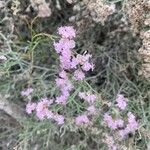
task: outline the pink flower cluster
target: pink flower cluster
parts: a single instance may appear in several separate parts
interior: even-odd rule
[[[117,130],[118,133],[121,138],[122,139],[123,139],[130,133],[134,133],[138,128],[138,124],[134,115],[130,112],[127,114],[128,120],[126,124],[125,125],[125,121],[121,119],[114,119],[107,113],[104,114],[104,121],[107,126],[111,129],[113,130]],[[127,105],[125,101],[125,99],[123,95],[119,94],[118,96],[117,94],[117,100],[116,98],[117,104],[117,106],[122,110],[124,110],[125,109]],[[120,129],[121,128],[123,129]]]
[[[74,79],[77,80],[83,80],[85,77],[85,72],[90,70],[91,68],[93,71],[94,66],[91,62],[90,64],[90,58],[93,57],[89,54],[82,54],[84,55],[77,54],[76,57],[72,50],[75,46],[75,41],[73,40],[76,36],[76,33],[73,27],[71,26],[63,26],[65,27],[61,27],[58,29],[58,33],[61,37],[61,38],[58,42],[54,42],[54,47],[57,53],[59,54],[60,66],[62,70],[73,70],[74,72]],[[78,66],[80,67],[77,67]]]
[[[94,64],[90,63],[90,58],[93,57],[89,54],[83,55],[77,54],[77,56],[75,56],[72,50],[75,46],[75,41],[73,40],[76,36],[76,33],[73,27],[71,26],[66,26],[58,28],[58,33],[61,37],[61,38],[58,42],[54,42],[54,47],[56,51],[59,55],[60,65],[61,70],[58,77],[55,79],[57,87],[60,89],[61,93],[61,95],[56,98],[56,103],[59,104],[66,105],[68,97],[69,97],[71,90],[73,90],[74,87],[69,79],[68,75],[66,71],[67,70],[69,70],[73,72],[73,79],[78,80],[83,80],[85,77],[85,73],[82,71],[88,71],[93,68]],[[80,67],[77,67],[78,66]]]
[[[90,62],[90,58],[93,56],[89,54],[82,54],[84,55],[77,54],[76,57],[74,55],[71,62],[71,67],[72,69],[76,69],[74,72],[74,79],[77,80],[83,80],[85,77],[85,72],[90,71],[88,70],[93,70],[94,68],[94,64]],[[78,68],[77,70],[77,66],[80,66],[79,70]]]
[[[56,121],[58,125],[64,124],[64,118],[65,120],[64,116],[54,113],[53,112],[49,110],[50,105],[53,104],[53,100],[51,99],[44,98],[42,99],[37,103],[33,103],[29,102],[26,106],[26,112],[29,114],[33,113],[31,112],[35,110],[37,118],[40,120],[47,119],[45,118],[50,119],[51,119],[55,121],[55,123]]]
[[[59,91],[59,95],[53,100],[45,98],[36,103],[33,103],[29,102],[26,106],[26,111],[29,115],[30,114],[34,111],[36,112],[36,115],[39,120],[47,119],[51,119],[55,121],[59,125],[64,123],[65,117],[62,115],[53,112],[49,109],[53,106],[53,103],[60,105],[66,105],[71,92],[74,88],[74,86],[72,81],[79,81],[84,79],[85,77],[85,72],[90,71],[88,70],[93,70],[94,66],[93,63],[90,62],[92,55],[83,53],[85,54],[82,55],[73,53],[73,48],[75,47],[75,43],[74,39],[76,36],[76,32],[72,26],[66,26],[58,28],[58,33],[61,37],[59,41],[53,43],[55,50],[59,57],[60,67],[60,71],[57,78],[55,79],[56,87],[57,87]],[[95,95],[88,92],[86,93],[80,93],[79,96],[82,100],[83,99],[89,103],[90,105],[85,113],[82,114],[77,116],[74,120],[76,124],[76,125],[80,125],[89,124],[90,122],[88,115],[93,115],[96,111],[94,104],[96,97]],[[30,88],[26,90],[21,92],[22,96],[27,96],[32,93],[32,88],[31,90]]]
[[[122,139],[123,139],[130,133],[134,133],[138,128],[138,124],[134,115],[130,112],[128,114],[128,122],[125,128],[123,129],[118,131],[118,133],[121,138]]]
[[[78,81],[83,80],[85,77],[85,72],[89,71],[94,69],[94,65],[90,62],[92,55],[88,54],[82,54],[84,55],[78,54],[75,55],[73,52],[73,48],[75,47],[75,41],[73,40],[76,36],[75,30],[74,30],[72,26],[63,26],[65,27],[61,27],[58,29],[58,33],[61,37],[61,38],[58,42],[54,42],[54,46],[56,51],[59,55],[60,65],[62,71],[61,72],[56,80],[56,84],[59,89],[60,89],[61,93],[61,95],[60,96],[56,98],[56,103],[65,105],[69,96],[71,91],[74,87],[69,79],[67,74],[65,70],[69,70],[73,72],[73,78],[71,79]],[[79,96],[80,98],[85,100],[86,101],[90,104],[93,104],[95,100],[96,98],[97,97],[93,94],[87,93],[80,93]],[[90,122],[88,116],[85,114],[83,114],[76,117],[75,120],[76,125],[80,125],[87,124]],[[87,110],[89,115],[92,114],[94,114],[96,110],[94,106],[95,105],[92,105],[87,108]]]
[[[124,121],[122,119],[118,119],[114,120],[109,114],[105,113],[104,116],[104,121],[107,125],[108,127],[114,130],[116,129],[124,126]]]

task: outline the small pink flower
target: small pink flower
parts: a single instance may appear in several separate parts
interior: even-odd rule
[[[64,79],[68,80],[67,72],[63,70],[59,73],[59,76]]]
[[[76,35],[74,28],[72,27],[74,26],[62,26],[64,27],[59,27],[58,30],[58,34],[62,36],[63,38],[67,38],[71,39],[77,36]]]
[[[60,125],[64,124],[64,118],[65,120],[64,116],[60,115],[59,116],[58,114],[54,116],[54,120],[56,121],[58,125]]]
[[[79,62],[76,57],[73,57],[71,61],[71,67],[72,69],[76,69],[78,64],[79,64]]]
[[[76,117],[75,121],[76,125],[78,125],[89,124],[90,121],[89,120],[87,116],[85,115],[81,115],[77,117]]]
[[[72,83],[70,83],[72,82],[67,79],[58,78],[56,79],[55,79],[57,87],[59,87],[63,94],[64,93],[71,91],[74,87]]]
[[[64,89],[70,91],[74,88],[73,83],[72,85],[71,81],[67,80],[64,86]]]
[[[125,139],[128,134],[129,133],[127,129],[126,128],[118,131],[118,135],[119,135],[121,139],[119,140],[121,140]]]
[[[60,96],[56,98],[56,103],[59,104],[66,105],[67,97],[63,95]]]
[[[133,132],[137,130],[138,128],[138,124],[134,115],[130,112],[128,114],[128,121],[127,128],[129,132]]]
[[[75,80],[82,80],[86,77],[85,76],[84,72],[80,70],[76,70],[74,73],[74,76]]]
[[[71,57],[69,58],[61,56],[59,57],[60,61],[60,65],[62,69],[67,69],[67,70],[71,68],[71,59],[70,61]]]
[[[55,49],[58,54],[60,53],[67,52],[70,57],[71,53],[71,48],[72,50],[75,46],[75,42],[73,40],[65,39],[61,39],[57,42],[53,42],[55,43],[53,44]]]
[[[96,108],[92,105],[88,107],[87,110],[90,114],[95,114],[96,112]]]
[[[89,71],[91,69],[93,72],[94,66],[94,65],[88,62],[86,62],[82,65],[82,69],[85,71]]]
[[[69,87],[63,87],[59,90],[61,90],[63,96],[67,98],[70,96],[70,92],[69,94],[70,90],[67,88]]]
[[[34,109],[35,111],[36,105],[35,103],[31,103],[29,102],[26,106],[26,112],[29,114],[31,114]]]
[[[90,103],[94,103],[95,99],[96,101],[96,96],[93,94],[90,95],[89,93],[86,98],[86,101]]]
[[[124,126],[124,121],[121,119],[116,119],[115,122],[116,126],[119,128]]]
[[[63,43],[58,42],[54,42],[53,46],[54,46],[55,49],[58,54],[62,52],[61,51],[63,50]]]
[[[83,92],[79,92],[79,94],[78,94],[80,98],[85,100],[86,101],[90,104],[94,103],[97,97],[96,96],[96,95],[89,93],[91,92],[85,92],[87,93]]]
[[[57,87],[61,87],[65,85],[66,81],[66,80],[61,78],[57,78],[55,79]]]
[[[60,39],[60,42],[62,42],[64,47],[62,52],[66,50],[68,53],[68,50],[72,50],[71,49],[75,48],[75,41],[73,40],[65,39],[61,38],[63,39]]]
[[[45,109],[45,114],[48,119],[53,119],[54,118],[54,114],[52,113],[53,112],[47,109]]]
[[[45,118],[46,114],[46,112],[44,108],[43,110],[39,111],[36,112],[36,115],[39,120],[43,120]]]
[[[118,133],[121,138],[122,141],[124,138],[126,138],[126,136],[130,133],[131,133],[135,132],[138,128],[138,124],[136,120],[135,121],[135,117],[130,111],[128,114],[128,123],[126,127],[126,128],[123,129],[118,131]]]
[[[77,57],[78,62],[82,65],[86,62],[89,62],[89,60],[92,56],[93,55],[87,54],[82,54],[84,55],[78,54]]]
[[[108,127],[114,130],[117,129],[117,126],[112,118],[109,114],[105,113],[104,116],[104,121]]]
[[[36,112],[36,116],[41,120],[42,120],[46,117],[48,108],[50,104],[51,105],[53,102],[53,100],[49,100],[46,98],[42,99],[41,101],[37,103]]]
[[[21,95],[24,96],[28,96],[33,92],[33,88],[27,88],[26,90],[22,91],[21,90]]]
[[[118,119],[114,120],[108,113],[105,113],[104,116],[104,121],[109,128],[115,130],[116,129],[124,126],[124,121],[122,119]]]
[[[63,50],[61,53],[61,55],[64,59],[68,59],[71,64],[71,57],[72,53],[70,49],[67,50]]]
[[[127,106],[126,101],[123,95],[119,94],[117,96],[116,103],[117,101],[117,105],[121,110],[125,110],[126,106]]]

